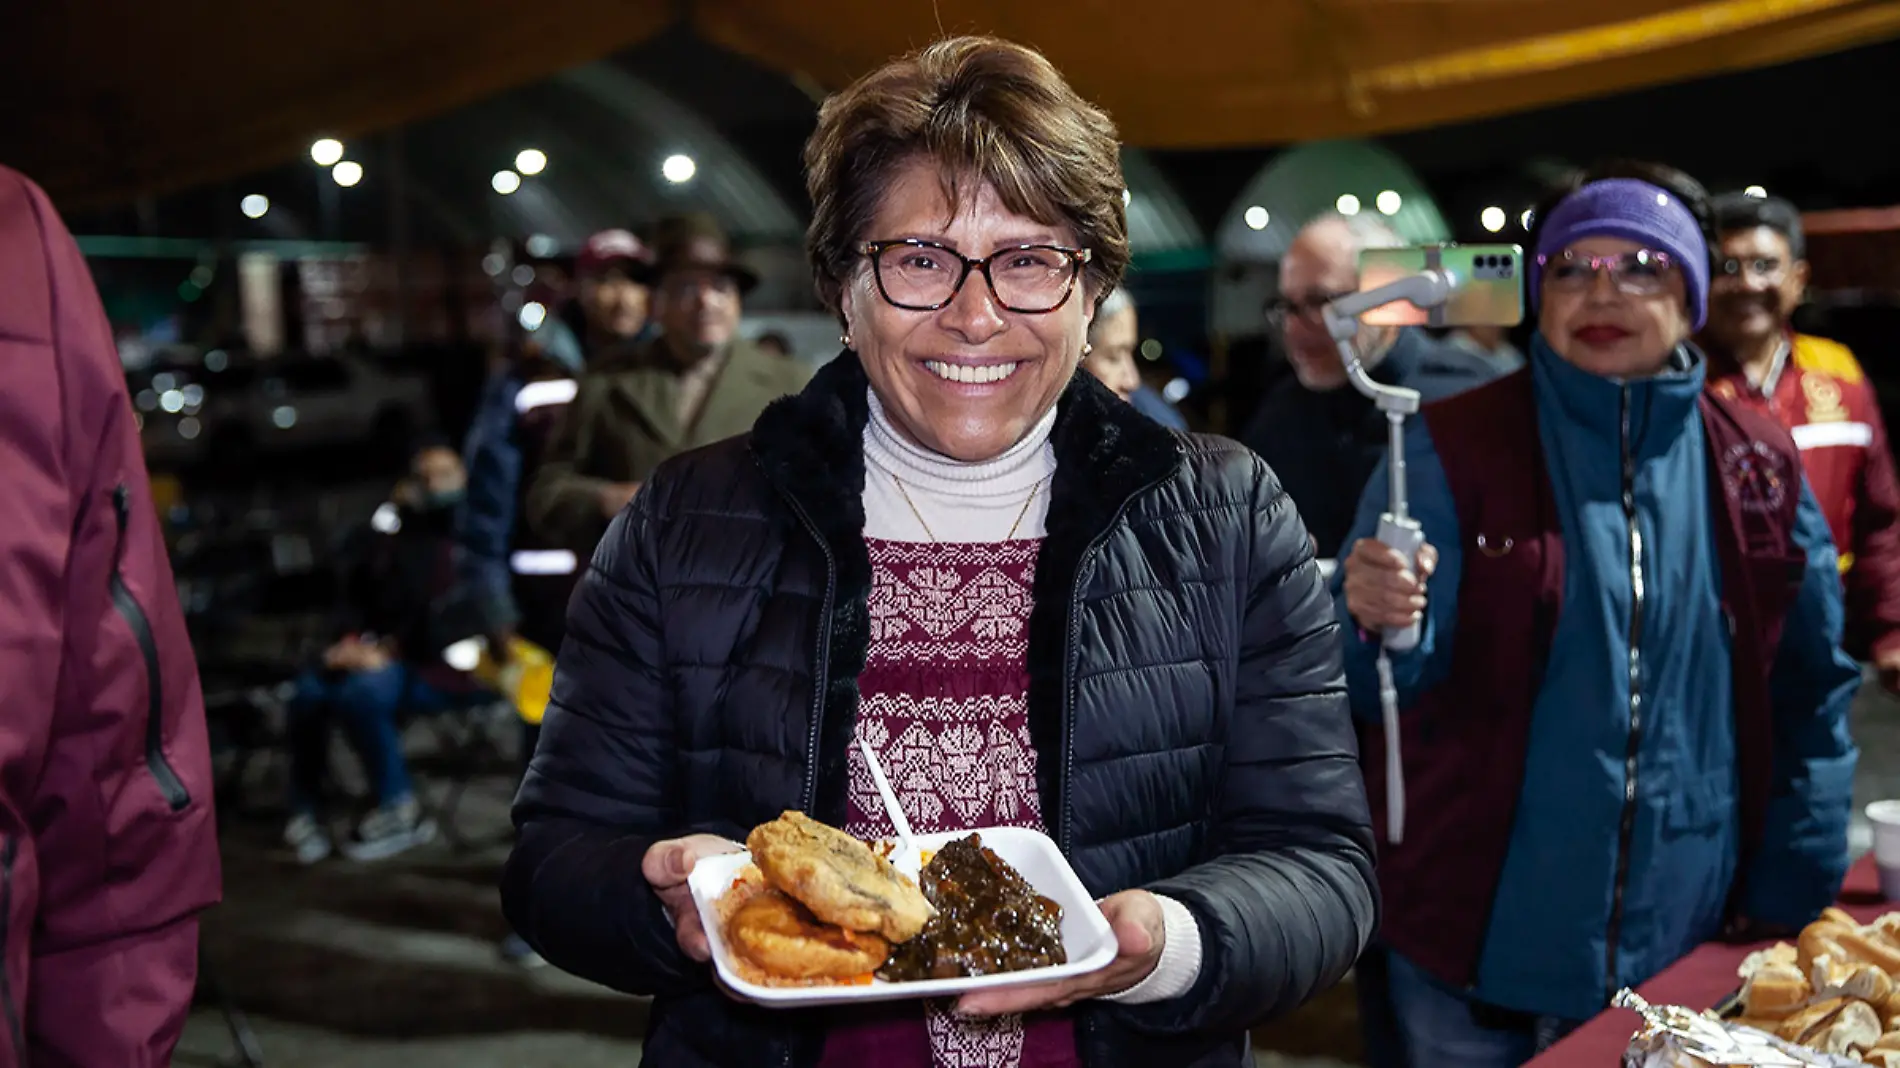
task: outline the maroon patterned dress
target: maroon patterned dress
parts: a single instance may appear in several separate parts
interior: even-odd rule
[[[879,756],[915,834],[1006,824],[1044,830],[1036,787],[1036,758],[1027,729],[1028,628],[1039,539],[988,543],[920,543],[866,539],[874,578],[868,604],[871,632],[855,730]],[[1072,1016],[1063,1012],[965,1021],[951,1014],[952,1000],[906,1001],[834,1007],[821,1068],[1068,1068],[1079,1065]],[[850,757],[847,831],[861,838],[887,837],[895,834],[868,769],[854,744]]]

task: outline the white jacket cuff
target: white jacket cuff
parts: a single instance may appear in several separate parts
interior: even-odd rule
[[[1135,985],[1119,993],[1102,997],[1107,1002],[1132,1005],[1152,1003],[1178,997],[1188,992],[1197,981],[1202,961],[1202,945],[1197,921],[1185,905],[1169,897],[1153,895],[1160,906],[1164,921],[1163,946],[1157,966],[1148,976]]]

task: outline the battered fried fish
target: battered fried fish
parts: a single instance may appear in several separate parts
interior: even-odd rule
[[[726,928],[726,939],[734,951],[773,977],[788,979],[849,979],[869,974],[887,958],[891,944],[876,934],[852,931],[820,921],[794,899],[769,888],[753,896],[736,910]]]
[[[860,840],[794,811],[785,811],[778,820],[756,826],[746,841],[753,860],[770,884],[803,904],[819,919],[853,931],[876,932],[895,944],[914,937],[936,912],[918,886]]]

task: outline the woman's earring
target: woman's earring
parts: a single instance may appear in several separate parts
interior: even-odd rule
[[[1093,348],[1092,343],[1087,342],[1086,341],[1082,350],[1082,355],[1086,357],[1091,354]]]
[[[846,333],[841,335],[840,340],[843,347],[847,349],[852,349],[852,344],[850,334]]]

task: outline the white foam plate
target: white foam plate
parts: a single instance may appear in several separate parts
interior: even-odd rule
[[[736,972],[718,920],[716,902],[751,861],[747,851],[700,859],[689,877],[689,887],[707,934],[716,971],[729,990],[748,1000],[767,1006],[806,1007],[844,1003],[949,996],[971,991],[1054,981],[1087,974],[1108,966],[1117,956],[1117,941],[1105,917],[1051,839],[1035,830],[1012,827],[996,827],[918,836],[913,840],[922,851],[934,851],[971,833],[979,834],[983,843],[1014,868],[1038,892],[1059,904],[1063,910],[1060,933],[1067,958],[1066,964],[988,976],[892,983],[878,978],[868,985],[784,987],[761,986],[742,979]]]

